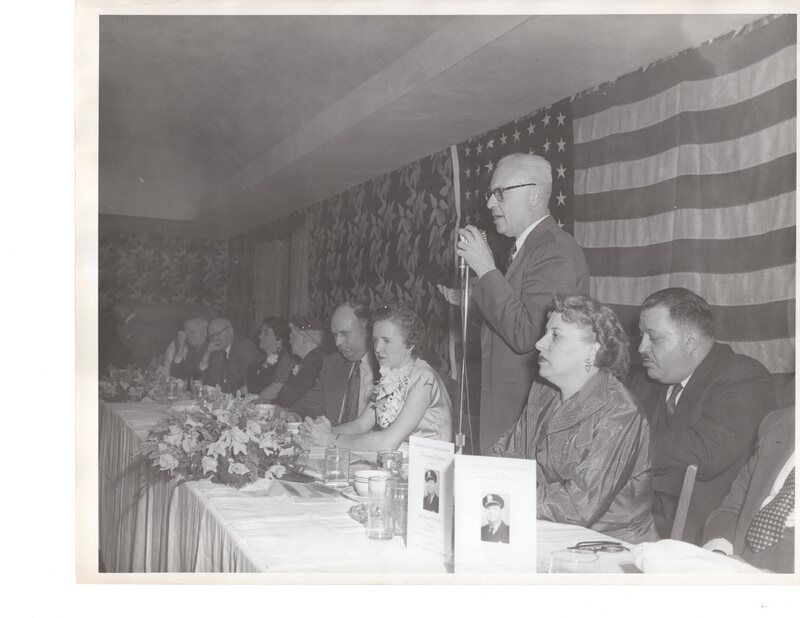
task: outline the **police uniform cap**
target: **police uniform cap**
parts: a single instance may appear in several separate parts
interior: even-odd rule
[[[436,473],[432,470],[427,470],[425,473],[425,481],[432,481],[436,482],[437,481],[437,477]]]
[[[487,494],[483,499],[483,507],[486,508],[493,505],[498,505],[501,509],[504,507],[504,503],[503,498],[496,494]]]

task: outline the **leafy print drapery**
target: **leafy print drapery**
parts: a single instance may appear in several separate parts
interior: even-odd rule
[[[365,302],[373,309],[390,301],[401,301],[419,314],[425,324],[425,344],[422,353],[439,366],[446,365],[448,338],[448,306],[435,287],[437,283],[452,284],[454,265],[453,246],[456,218],[454,201],[452,163],[447,149],[361,184],[311,207],[310,227],[311,251],[309,263],[311,309],[314,314],[327,321],[338,304],[351,298]]]
[[[226,303],[226,271],[228,264],[227,240],[220,239],[175,237],[156,234],[109,231],[99,237],[99,308],[104,311],[118,298],[126,298],[142,304],[179,304],[203,306],[216,312],[223,311]]]

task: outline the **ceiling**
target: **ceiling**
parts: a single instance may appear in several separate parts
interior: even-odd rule
[[[99,61],[99,211],[104,228],[224,236],[241,233],[561,99],[732,30],[759,17],[755,15],[382,16],[107,16],[100,16]]]

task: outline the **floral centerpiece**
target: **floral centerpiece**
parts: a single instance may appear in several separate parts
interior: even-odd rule
[[[155,398],[163,392],[167,378],[158,372],[147,371],[135,366],[131,366],[121,369],[110,365],[108,377],[99,380],[99,396],[105,402],[140,401],[147,397]]]
[[[206,398],[188,405],[172,406],[167,417],[151,430],[140,452],[162,471],[183,480],[196,480],[207,478],[238,488],[242,487],[260,478],[280,478],[295,459],[298,451],[287,431],[283,420],[269,417],[258,412],[252,402],[255,396],[240,397],[214,392]]]

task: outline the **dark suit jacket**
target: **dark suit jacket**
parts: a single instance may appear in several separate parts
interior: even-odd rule
[[[202,379],[203,373],[198,367],[208,346],[207,340],[198,348],[191,345],[187,344],[187,356],[179,363],[172,363],[170,369],[170,373],[173,377],[187,381],[187,390],[191,390],[191,385],[188,381],[195,379]]]
[[[291,411],[303,417],[307,416],[314,418],[322,415],[327,416],[333,426],[339,424],[339,417],[346,391],[352,364],[337,351],[324,357],[321,369],[313,386],[301,399],[291,406]],[[373,375],[376,379],[379,375],[377,366],[371,354],[370,355],[373,365]]]
[[[794,407],[774,411],[765,418],[759,430],[759,436],[755,453],[740,471],[723,501],[708,517],[703,534],[703,544],[714,538],[724,538],[732,543],[735,555],[742,557],[758,567],[785,572],[793,572],[794,546],[794,534],[793,530],[774,546],[755,554],[746,546],[745,537],[750,524],[768,495],[780,471],[795,450]]]
[[[589,294],[589,272],[582,250],[572,236],[562,230],[549,215],[530,233],[517,253],[505,275],[498,270],[491,271],[479,279],[472,294],[485,319],[481,332],[482,368],[480,414],[480,444],[482,453],[487,453],[500,436],[514,424],[524,408],[532,382],[538,370],[534,345],[544,333],[547,311],[556,292],[567,294]]]
[[[693,373],[678,402],[673,418],[668,421],[666,417],[666,395],[668,386],[651,380],[644,374],[635,376],[630,388],[641,403],[650,423],[653,440],[653,467],[656,472],[654,483],[657,491],[678,496],[686,467],[691,464],[698,464],[698,472],[686,524],[683,540],[698,544],[707,517],[727,493],[734,478],[752,453],[758,427],[765,415],[776,407],[775,396],[770,375],[764,367],[752,358],[734,353],[728,344],[715,343],[710,352]],[[665,513],[668,523],[675,513]],[[655,500],[654,515],[660,515]]]
[[[435,493],[433,499],[429,499],[427,492],[423,499],[423,509],[429,511],[439,513],[439,498]]]
[[[219,385],[224,393],[232,393],[245,385],[249,367],[258,361],[259,353],[254,343],[246,338],[235,336],[226,362],[225,350],[217,350],[211,353],[208,366],[203,379],[204,383],[213,386]]]
[[[508,525],[501,521],[500,525],[495,533],[491,533],[491,528],[489,524],[486,525],[481,528],[481,540],[484,541],[505,543],[509,543],[509,532],[510,530]]]

